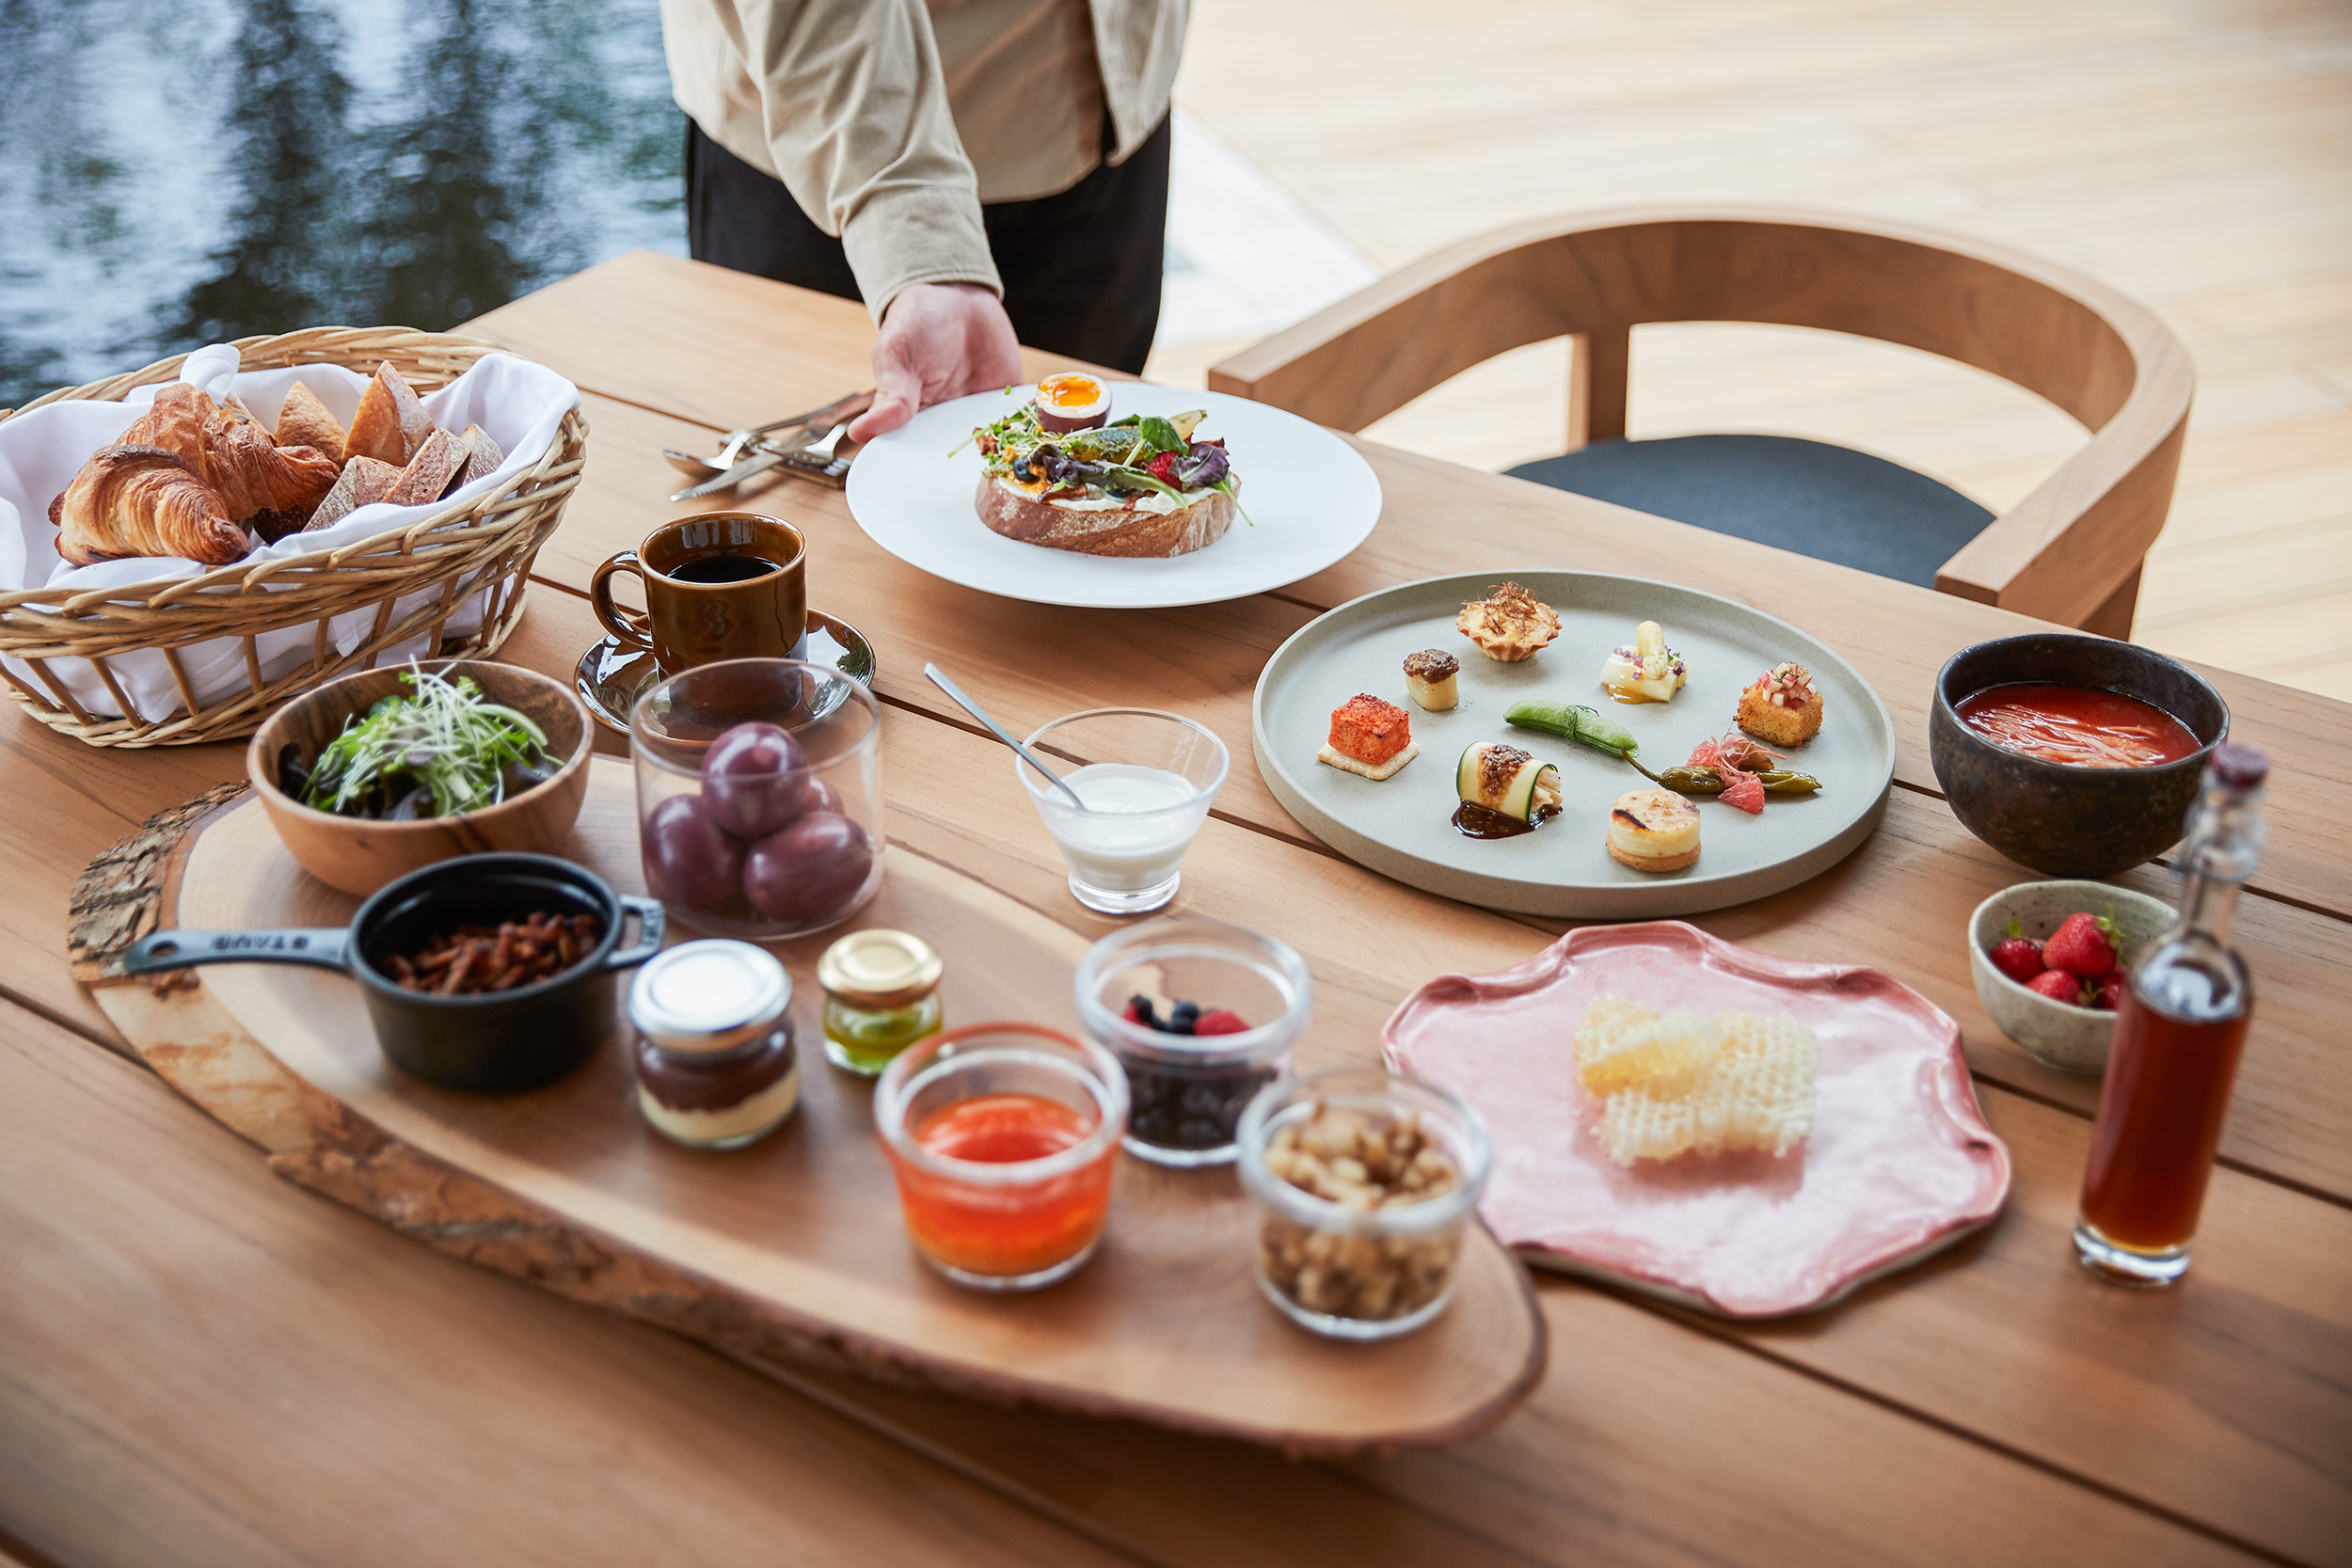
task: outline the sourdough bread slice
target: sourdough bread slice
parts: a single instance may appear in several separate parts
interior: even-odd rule
[[[1133,507],[1042,500],[983,471],[976,498],[976,510],[981,521],[994,532],[1025,543],[1082,553],[1119,557],[1171,557],[1203,548],[1226,533],[1237,511],[1232,496],[1216,490],[1199,493],[1200,498],[1164,512],[1147,504]]]

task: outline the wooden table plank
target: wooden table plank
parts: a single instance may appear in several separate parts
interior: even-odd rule
[[[0,1528],[60,1563],[183,1564],[667,1561],[1106,1565],[1129,1560],[691,1344],[456,1262],[276,1179],[254,1149],[195,1113],[156,1078],[13,1007],[0,1037]]]
[[[1282,597],[1319,611],[1371,590],[1447,571],[1555,566],[1663,578],[1755,605],[1820,637],[1847,657],[1880,693],[1898,721],[1898,778],[1917,789],[1936,789],[1924,741],[1934,674],[1946,657],[1973,641],[2047,627],[2023,616],[1578,497],[1359,440],[1384,484],[1384,521],[1363,546],[1336,566],[1281,591]],[[856,305],[704,265],[638,251],[589,270],[481,318],[469,328],[556,367],[588,389],[717,429],[818,402],[863,379],[871,328]],[[2293,858],[2275,853],[2257,875],[2256,887],[2352,917],[2352,841],[2333,805],[2333,782],[2352,775],[2352,705],[2200,665],[2239,713],[2239,736],[2270,750],[2275,764],[2268,808],[2275,842],[2297,847]],[[835,516],[854,531],[838,496],[787,481],[767,496],[789,495],[793,515]],[[649,483],[642,529],[671,513]],[[611,437],[592,445],[593,460],[610,461]],[[1033,369],[1063,361],[1033,355]]]
[[[1559,1564],[1802,1563],[1816,1568],[1995,1562],[2256,1561],[2243,1551],[2063,1478],[1722,1344],[1693,1343],[1692,1331],[1604,1292],[1561,1285],[1542,1294],[1554,1342],[1568,1354],[1541,1400],[1492,1432],[1446,1449],[1289,1466],[1253,1450],[1148,1429],[939,1400],[828,1373],[786,1375],[853,1402],[853,1416],[932,1451],[958,1454],[1029,1494],[1084,1516],[1111,1539],[1150,1543],[1154,1559],[1189,1568],[1437,1562],[1415,1546],[1432,1513],[1476,1532],[1517,1561]]]
[[[860,626],[879,646],[879,691],[898,705],[972,728],[918,673],[924,661],[937,659],[1020,733],[1071,708],[1067,672],[1083,648],[1089,702],[1167,706],[1195,717],[1220,734],[1234,757],[1218,816],[1319,849],[1265,789],[1250,749],[1250,698],[1259,664],[1311,610],[1265,595],[1190,610],[1110,613],[1004,601],[930,578],[885,555],[840,515],[837,495],[794,481],[764,501],[808,525],[813,601]],[[2037,1065],[1994,1028],[1975,997],[1964,947],[1965,920],[1979,900],[2029,876],[1966,833],[1938,798],[1899,789],[1881,834],[1902,845],[1789,893],[1697,920],[1717,934],[1808,958],[1873,962],[1915,985],[1962,1022],[1974,1069],[1999,1082],[2089,1113],[2096,1107],[2097,1082]],[[2265,983],[2224,1148],[2228,1159],[2352,1200],[2352,1146],[2336,1130],[2352,1122],[2352,1058],[2327,1047],[2338,1025],[2329,985],[2352,945],[2343,923],[2274,900],[2247,899],[2239,927],[2246,952]],[[542,575],[562,586],[583,587],[596,562],[634,543],[648,522],[625,497],[670,471],[653,453],[692,427],[593,396],[590,419],[605,451],[539,562]],[[537,607],[510,653],[525,661],[560,669],[600,632],[577,601]],[[2178,894],[2171,871],[2142,866],[2118,880],[2169,900]],[[1009,760],[993,770],[1014,799]]]

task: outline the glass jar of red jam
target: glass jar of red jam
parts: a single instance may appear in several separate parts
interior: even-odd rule
[[[705,939],[670,947],[642,967],[631,984],[627,1012],[635,1031],[634,1056],[640,1110],[652,1127],[679,1143],[704,1148],[741,1148],[766,1135],[789,1117],[797,1105],[800,1085],[795,1041],[788,1013],[792,991],[789,974],[771,953],[746,942]]]
[[[1129,1090],[1118,1061],[1100,1047],[1034,1024],[979,1023],[932,1036],[895,1056],[877,1083],[873,1104],[877,1129],[895,1171],[907,1228],[923,1259],[951,1281],[972,1288],[996,1291],[1037,1290],[1069,1276],[1091,1255],[1106,1224],[1116,1156],[1127,1118]]]

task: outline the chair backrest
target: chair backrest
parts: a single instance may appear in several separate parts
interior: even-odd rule
[[[1649,322],[1737,321],[1834,330],[1926,350],[1991,372],[2052,402],[2093,433],[2090,443],[1939,569],[1938,589],[2113,635],[2127,635],[2142,561],[2169,510],[2194,381],[2185,349],[2152,312],[2092,278],[2026,255],[1914,226],[1773,209],[1627,209],[1514,226],[1440,250],[1212,368],[1209,386],[1283,407],[1341,430],[1358,430],[1462,371],[1515,347],[1565,335],[1573,339],[1567,446],[1623,435],[1630,327]]]

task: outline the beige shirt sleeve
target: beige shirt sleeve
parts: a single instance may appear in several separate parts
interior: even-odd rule
[[[755,108],[772,171],[814,222],[841,238],[862,294],[877,321],[896,294],[917,282],[968,282],[1002,292],[982,221],[976,176],[952,118],[936,40],[923,0],[665,0],[664,11],[698,12],[686,28],[665,26],[665,39],[698,36],[734,60],[672,61],[674,78],[689,64],[704,81],[749,80],[757,103],[717,105],[723,119]],[[685,107],[723,142],[734,139],[716,133],[691,103]]]

